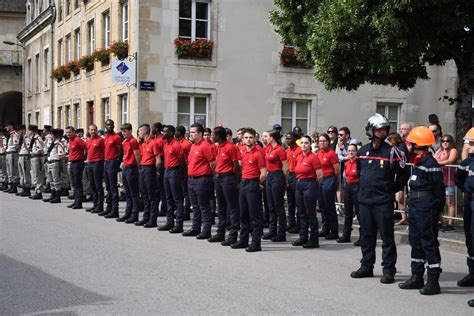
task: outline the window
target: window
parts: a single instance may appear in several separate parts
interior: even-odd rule
[[[35,121],[36,125],[40,126],[40,111],[36,111],[35,114]]]
[[[40,64],[39,58],[39,54],[36,54],[35,57],[35,64],[34,66],[35,68],[33,80],[34,80],[34,88],[35,93],[39,93],[40,91],[39,87],[40,75],[39,71],[40,73],[39,67],[40,69],[39,62]]]
[[[81,127],[81,114],[80,105],[81,104],[78,103],[74,104],[75,122],[76,129]]]
[[[74,0],[74,10],[79,8],[80,4],[79,5],[79,0]]]
[[[124,1],[124,2],[122,5],[122,41],[127,42],[128,42],[129,34],[129,14],[128,10],[129,6],[128,5],[128,1]]]
[[[32,92],[32,64],[31,57],[29,60],[28,58],[27,65],[28,80],[27,84],[28,94],[30,95]]]
[[[64,126],[63,115],[63,111],[62,107],[58,107],[57,110],[57,123],[60,129],[61,128]]]
[[[207,115],[208,101],[208,97],[204,96],[193,96],[179,95],[178,98],[178,125],[182,125],[188,128],[194,123],[199,123],[206,127],[207,124]]]
[[[110,110],[110,103],[109,98],[106,98],[102,99],[103,116],[104,120],[105,121],[109,119],[111,119]]]
[[[59,0],[58,3],[58,7],[57,11],[58,21],[61,22],[63,18],[63,13],[62,0]]]
[[[31,122],[32,118],[32,114],[30,111],[27,115],[27,124],[30,125],[32,124],[32,120]]]
[[[110,46],[110,13],[108,10],[107,12],[103,13],[103,45],[106,49],[107,48]]]
[[[66,41],[66,48],[65,46],[66,51],[65,52],[66,62],[70,62],[72,59],[72,49],[71,36],[72,35],[68,34],[65,39]]]
[[[44,49],[43,61],[44,71],[44,85],[46,89],[49,88],[50,73],[49,72],[49,50],[47,47],[46,49]]]
[[[121,125],[122,125],[129,122],[129,114],[128,95],[126,94],[119,96],[120,107],[121,111]]]
[[[88,50],[91,55],[94,51],[95,47],[95,35],[94,20],[92,20],[88,23],[87,28],[88,26]]]
[[[79,60],[81,56],[81,37],[80,28],[79,28],[74,31],[75,45],[75,56],[74,56],[76,60]]]
[[[283,100],[282,103],[281,121],[282,131],[286,133],[287,132],[291,131],[293,127],[297,126],[301,128],[304,134],[307,134],[309,129],[310,105],[310,101],[298,100]]]
[[[377,102],[376,112],[383,115],[389,120],[390,124],[390,130],[393,131],[398,131],[399,124],[399,120],[401,104],[399,103],[391,103]]]
[[[179,36],[183,38],[191,39],[193,40],[201,38],[210,38],[210,5],[209,1],[205,0],[180,0],[179,5]]]
[[[69,16],[71,13],[71,0],[65,0],[65,12],[66,16]]]
[[[63,43],[61,38],[60,40],[58,40],[57,60],[57,65],[59,66],[63,64]]]

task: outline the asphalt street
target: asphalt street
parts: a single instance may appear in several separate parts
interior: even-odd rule
[[[417,291],[403,291],[398,288],[398,283],[410,275],[410,249],[408,245],[399,245],[396,284],[385,285],[380,283],[381,268],[378,260],[373,278],[355,280],[349,277],[350,272],[359,267],[360,249],[351,245],[322,240],[320,249],[306,249],[290,246],[295,234],[285,243],[262,242],[263,252],[248,253],[195,239],[121,223],[79,210],[66,209],[67,198],[60,204],[51,204],[0,193],[0,315],[30,314],[89,315],[119,314],[136,315],[161,314],[390,314],[474,315],[474,308],[468,307],[467,301],[474,298],[474,288],[458,288],[455,283],[467,272],[465,255],[442,251],[444,273],[441,277],[442,294],[430,297],[420,295]],[[380,260],[381,250],[378,246],[377,255]]]

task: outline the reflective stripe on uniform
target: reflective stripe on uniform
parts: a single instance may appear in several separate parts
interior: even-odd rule
[[[474,257],[467,256],[468,261],[469,260],[473,260],[474,262]]]
[[[457,169],[462,170],[469,170],[469,166],[463,166],[459,165],[458,164]]]
[[[393,158],[393,159],[381,157],[373,156],[358,156],[357,159],[366,159],[375,160],[392,161],[400,161],[400,159],[398,158]]]
[[[417,262],[424,263],[425,261],[425,259],[421,259],[411,258],[412,263],[413,262]]]
[[[428,264],[428,268],[440,268],[440,264],[438,263],[436,264]]]
[[[427,168],[423,166],[417,166],[415,167],[426,172],[440,172],[443,170],[440,168]]]

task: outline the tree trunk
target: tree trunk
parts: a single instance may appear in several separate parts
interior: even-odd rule
[[[458,66],[458,83],[456,101],[456,109],[455,113],[456,123],[456,127],[455,136],[458,148],[462,148],[464,140],[463,139],[468,130],[473,126],[474,111],[472,107],[472,96],[474,88],[471,84],[473,82],[474,74],[474,67],[465,67],[468,69],[463,69]]]

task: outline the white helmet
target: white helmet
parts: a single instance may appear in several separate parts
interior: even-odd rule
[[[376,113],[368,119],[367,124],[365,130],[366,130],[366,134],[370,140],[374,137],[373,132],[374,129],[379,129],[385,127],[387,128],[387,134],[389,133],[390,125],[390,123],[386,117],[378,113]]]

